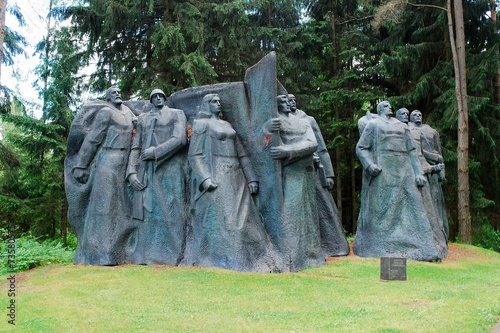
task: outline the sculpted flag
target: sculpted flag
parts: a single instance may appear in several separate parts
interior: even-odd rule
[[[277,103],[276,99],[278,94],[287,95],[286,91],[277,80],[276,59],[276,54],[271,52],[259,62],[247,70],[245,76],[245,84],[248,94],[251,113],[249,119],[252,134],[248,139],[250,145],[249,154],[252,160],[257,162],[255,168],[260,180],[259,207],[264,223],[274,245],[280,250],[285,249],[286,238],[281,235],[283,219],[283,190],[281,161],[273,159],[269,152],[270,147],[281,144],[279,135],[272,135],[264,133],[263,128],[270,119],[278,117]]]

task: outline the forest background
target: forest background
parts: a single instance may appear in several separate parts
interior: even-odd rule
[[[317,119],[331,155],[336,175],[334,195],[346,234],[354,236],[360,202],[361,166],[355,154],[355,146],[359,136],[356,121],[368,111],[374,112],[377,102],[389,99],[395,111],[400,108],[422,111],[425,122],[440,132],[447,180],[443,183],[452,241],[461,241],[500,251],[500,78],[499,33],[496,20],[497,4],[494,0],[388,0],[170,0],[50,0],[44,38],[35,48],[41,63],[36,70],[37,80],[33,84],[43,102],[41,116],[35,115],[33,102],[16,89],[2,85],[0,100],[1,127],[0,154],[0,237],[28,235],[43,240],[60,240],[65,245],[75,242],[67,222],[67,204],[65,199],[63,169],[67,137],[72,120],[89,95],[104,99],[104,92],[112,83],[120,86],[123,99],[147,99],[152,88],[162,88],[167,95],[185,88],[215,83],[242,81],[245,70],[271,51],[277,51],[279,80],[297,99],[297,106]],[[13,66],[13,56],[25,52],[27,39],[6,25],[4,32],[2,66]],[[24,14],[5,0],[0,0],[0,15],[7,10],[22,23]],[[456,50],[460,50],[461,37],[466,67],[462,77],[458,76]],[[458,83],[464,80],[466,118],[461,117],[464,111]],[[459,119],[465,119],[467,137],[461,135]],[[463,20],[456,12],[463,7]],[[462,193],[467,193],[467,202],[460,198]],[[468,182],[458,181],[465,174]],[[466,161],[460,153],[466,150]]]

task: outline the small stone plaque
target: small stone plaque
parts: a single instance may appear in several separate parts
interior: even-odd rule
[[[380,278],[383,280],[403,280],[403,281],[407,279],[407,258],[387,257],[381,257],[381,265]]]

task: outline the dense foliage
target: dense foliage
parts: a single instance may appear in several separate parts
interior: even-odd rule
[[[49,264],[66,264],[73,262],[74,253],[76,246],[76,239],[71,237],[68,246],[64,246],[62,239],[50,240],[39,240],[30,233],[24,235],[16,239],[15,243],[4,240],[0,240],[0,274],[13,273],[28,270],[37,267]],[[10,251],[15,254],[9,262],[9,244],[14,250]],[[2,229],[1,233],[7,234],[6,230]]]
[[[39,87],[45,103],[42,120],[33,119],[25,110],[30,108],[9,99],[3,101],[4,138],[0,158],[0,226],[5,228],[9,221],[16,220],[20,233],[29,231],[38,236],[57,238],[66,231],[62,165],[66,138],[75,109],[82,103],[84,90],[99,95],[112,84],[118,84],[125,98],[145,98],[154,87],[160,87],[168,94],[188,87],[221,82],[242,81],[245,70],[270,51],[278,52],[279,78],[288,91],[296,95],[299,107],[317,119],[325,137],[336,171],[336,188],[333,192],[341,213],[345,230],[350,234],[355,234],[362,174],[354,149],[358,137],[357,120],[384,98],[390,100],[394,108],[421,109],[426,123],[440,131],[448,181],[443,183],[447,204],[452,240],[457,237],[457,110],[452,59],[445,0],[400,1],[328,0],[235,0],[140,1],[136,0],[80,0],[67,7],[53,7],[51,20],[68,20],[69,24],[53,26],[39,47],[41,60]],[[469,100],[469,128],[470,144],[469,159],[472,221],[475,243],[494,248],[500,226],[500,174],[499,170],[500,112],[499,40],[494,1],[468,0],[464,4]],[[93,74],[85,75],[83,69],[90,65]]]

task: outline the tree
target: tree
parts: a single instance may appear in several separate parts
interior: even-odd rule
[[[0,0],[0,45],[2,45],[2,48],[0,48],[0,63],[2,62],[3,54],[3,46],[5,38],[5,21],[7,4],[7,0]],[[0,67],[0,87],[1,85],[1,65]]]
[[[6,215],[1,217],[3,224],[13,220],[17,222],[19,233],[31,231],[36,236],[54,238],[65,235],[67,211],[65,205],[63,166],[66,142],[73,116],[70,107],[75,105],[74,96],[79,94],[78,83],[80,83],[77,73],[81,67],[77,42],[68,38],[68,30],[64,27],[54,32],[49,23],[46,38],[37,46],[37,52],[42,55],[42,64],[37,70],[42,83],[41,94],[44,101],[42,119],[37,119],[28,112],[29,102],[20,104],[14,96],[5,99],[5,106],[2,111],[2,119],[5,123],[5,138],[2,146],[11,151],[18,161],[17,167],[1,169],[0,176],[3,180],[0,190],[1,200],[5,205],[2,210]]]
[[[454,28],[453,26],[452,5],[451,0],[448,0],[448,16],[450,37],[455,75],[455,92],[458,108],[458,202],[458,218],[460,237],[461,241],[469,244],[472,243],[471,217],[470,214],[470,194],[468,158],[469,150],[468,98],[467,93],[467,82],[465,50],[466,45],[465,40],[463,9],[461,0],[453,0],[454,18]]]

